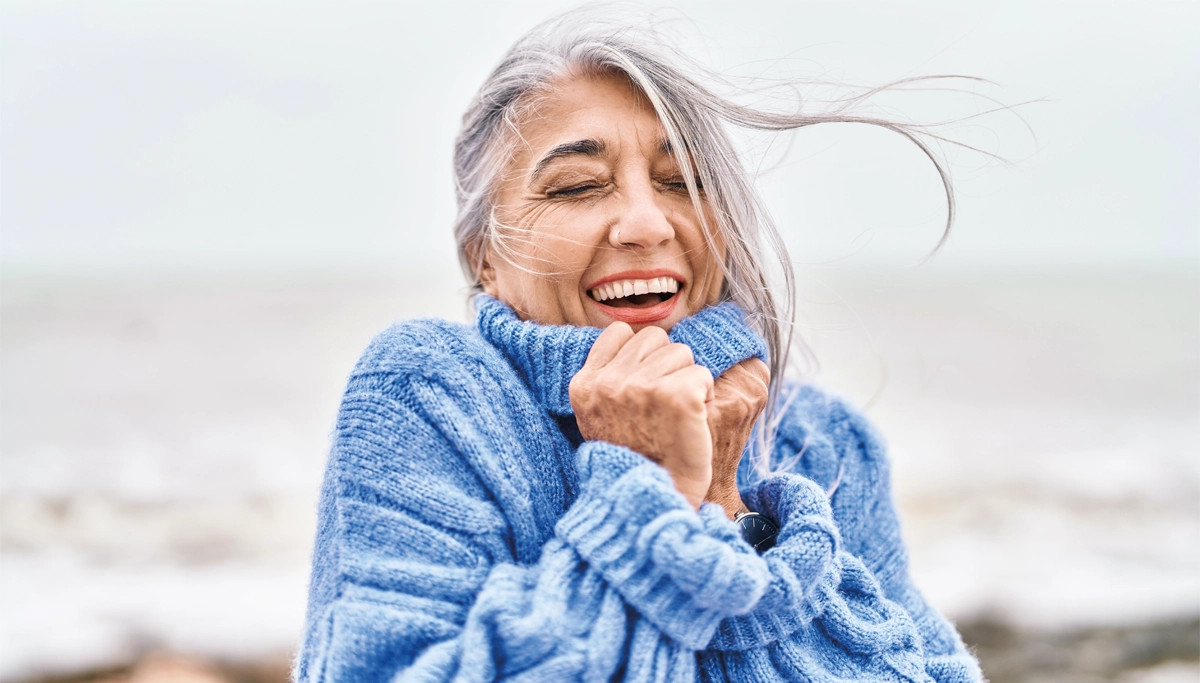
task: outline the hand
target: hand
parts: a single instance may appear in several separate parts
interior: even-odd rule
[[[732,520],[737,513],[748,510],[741,500],[736,481],[736,473],[754,424],[767,403],[770,374],[767,365],[755,357],[737,364],[715,380],[713,387],[714,398],[708,405],[708,424],[713,440],[713,471],[711,484],[704,500],[720,504]]]
[[[606,328],[594,344],[583,367],[570,382],[569,395],[581,435],[587,440],[602,440],[629,448],[658,463],[670,473],[677,489],[697,509],[703,500],[712,480],[713,446],[706,404],[713,396],[713,380],[709,370],[695,364],[691,349],[683,344],[671,343],[663,329],[651,326],[635,333],[627,323],[615,322]]]

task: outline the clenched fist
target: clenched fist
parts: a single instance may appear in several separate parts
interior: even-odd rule
[[[658,463],[670,473],[677,489],[696,509],[704,501],[713,480],[713,440],[707,403],[714,398],[714,383],[709,370],[695,364],[691,349],[685,345],[670,342],[666,332],[650,325],[635,334],[628,324],[617,321],[606,328],[592,347],[584,366],[570,382],[569,395],[581,435],[587,440],[600,440],[627,447]]]
[[[713,400],[707,404],[707,420],[713,440],[713,471],[711,484],[704,500],[721,504],[731,519],[740,511],[746,511],[736,484],[737,469],[754,425],[767,402],[770,373],[767,365],[755,357],[735,365],[714,381]]]

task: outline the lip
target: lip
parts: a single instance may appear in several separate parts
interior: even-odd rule
[[[614,320],[624,322],[631,325],[652,323],[669,317],[673,311],[686,283],[685,279],[676,272],[668,269],[624,271],[595,281],[586,287],[584,294],[588,301],[606,315]],[[669,276],[681,284],[679,290],[675,295],[660,303],[647,308],[621,308],[607,305],[592,298],[589,292],[596,287],[614,281],[630,279],[650,279]]]
[[[601,311],[612,319],[630,324],[643,324],[656,322],[670,316],[680,296],[676,295],[667,300],[648,308],[620,308],[606,305],[588,297],[592,304],[598,307]]]
[[[637,270],[625,271],[608,276],[598,280],[588,285],[584,288],[586,293],[598,286],[614,281],[630,279],[640,279],[645,280],[662,277],[670,277],[676,280],[680,285],[680,290],[686,284],[686,280],[678,273],[669,269],[658,269],[654,270]]]

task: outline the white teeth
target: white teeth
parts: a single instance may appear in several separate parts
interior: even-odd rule
[[[603,284],[592,289],[590,293],[594,299],[601,302],[612,299],[651,293],[674,293],[678,291],[680,284],[672,277],[661,277],[644,280],[624,280]]]

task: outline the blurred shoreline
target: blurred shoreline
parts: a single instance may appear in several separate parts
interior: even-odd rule
[[[991,683],[1095,683],[1106,680],[1121,683],[1163,683],[1193,681],[1200,672],[1200,619],[1046,633],[1021,631],[1005,624],[985,619],[957,624],[968,646],[976,653]],[[15,683],[286,683],[290,678],[290,656],[263,657],[253,661],[204,660],[186,654],[152,651],[125,665],[64,675],[26,678]]]
[[[217,681],[279,681],[302,624],[316,493],[345,376],[370,338],[396,319],[430,315],[466,321],[465,289],[456,273],[224,273],[64,279],[6,275],[0,279],[0,594],[0,681],[133,680],[182,657]],[[913,271],[801,271],[798,331],[821,361],[815,381],[864,407],[890,446],[893,479],[917,583],[962,629],[994,681],[1195,681],[1200,603],[1200,280],[1197,269],[948,272],[936,268]]]

